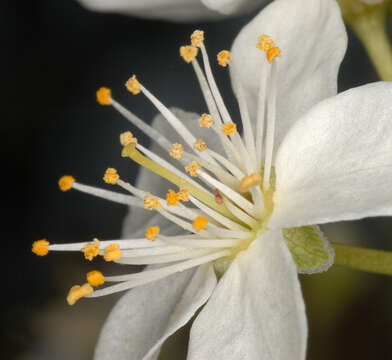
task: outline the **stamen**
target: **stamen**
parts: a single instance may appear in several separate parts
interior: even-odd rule
[[[220,66],[225,67],[232,61],[232,54],[227,50],[223,50],[219,52],[217,56],[217,59]]]
[[[222,132],[226,135],[233,135],[237,130],[236,124],[232,123],[226,123],[222,125]]]
[[[84,254],[85,259],[91,261],[97,256],[99,255],[99,253],[100,241],[96,238],[93,239],[94,244],[88,244],[83,247],[82,250]]]
[[[185,62],[189,63],[197,56],[198,52],[198,48],[194,46],[190,46],[189,45],[185,46],[181,46],[180,49],[180,55],[184,60]]]
[[[125,84],[125,85],[129,92],[130,92],[135,95],[139,94],[141,90],[141,86],[135,75],[133,75],[133,76],[129,78]]]
[[[279,47],[274,47],[268,50],[266,56],[267,54],[267,59],[269,63],[272,63],[275,57],[280,57],[281,55],[281,51]]]
[[[240,184],[240,188],[239,189],[241,193],[247,193],[251,187],[253,187],[261,184],[261,175],[257,173],[253,173],[255,174],[252,174],[243,178]]]
[[[199,120],[200,127],[205,127],[209,128],[213,125],[214,121],[211,115],[209,114],[203,113],[205,114],[202,114]]]
[[[137,143],[137,140],[130,131],[128,131],[121,134],[120,135],[120,141],[121,145],[125,146],[131,143]]]
[[[229,161],[224,157],[218,153],[210,149],[208,149],[209,154],[214,158],[220,163],[230,172],[239,180],[240,180],[246,175],[231,162]]]
[[[197,47],[201,47],[204,41],[204,31],[199,30],[195,30],[191,35],[191,42],[193,46]]]
[[[158,235],[160,231],[160,227],[158,226],[153,226],[151,227],[150,227],[146,230],[145,235],[146,239],[150,240],[151,241],[155,241],[156,236]]]
[[[150,194],[147,194],[144,198],[144,208],[150,210],[155,210],[159,211],[163,208],[158,198]]]
[[[107,169],[103,178],[104,181],[109,184],[116,184],[119,179],[119,176],[116,169],[112,168],[107,168]]]
[[[201,230],[205,229],[208,223],[208,219],[202,216],[198,216],[193,222],[193,227],[198,233]]]
[[[110,89],[105,87],[101,87],[96,93],[97,102],[102,105],[111,105],[111,91]]]
[[[66,176],[62,176],[59,180],[58,183],[60,190],[64,192],[69,190],[71,189],[73,184],[76,180],[73,176],[68,175],[64,175]]]
[[[158,238],[168,244],[175,245],[183,247],[198,248],[226,248],[235,247],[241,244],[242,240],[240,239],[209,239],[205,238],[201,239],[200,238],[194,239],[188,239],[180,236],[176,237],[168,237],[161,235]]]
[[[257,38],[258,42],[256,46],[259,49],[265,52],[266,52],[272,48],[275,47],[275,42],[267,35],[261,35]]]
[[[104,284],[105,280],[105,279],[103,275],[100,271],[95,270],[87,273],[86,276],[88,283],[92,286],[97,287]]]
[[[114,244],[109,245],[105,248],[104,253],[104,260],[108,262],[120,259],[122,253],[120,249],[120,245],[118,243],[114,243]]]
[[[70,306],[74,305],[77,301],[83,297],[86,297],[91,295],[94,291],[91,285],[87,283],[81,286],[77,285],[76,285],[71,288],[67,296],[67,301]]]
[[[173,144],[169,153],[171,157],[172,157],[176,159],[180,159],[182,156],[184,150],[182,144],[176,143],[174,144]]]
[[[201,139],[197,140],[194,144],[194,148],[200,152],[202,152],[206,150],[207,148],[207,144]]]
[[[179,197],[179,200],[186,202],[190,201],[189,200],[190,191],[186,189],[180,189],[178,193],[177,193]]]
[[[32,252],[35,254],[39,256],[44,256],[48,254],[49,252],[49,246],[50,244],[48,240],[46,239],[42,239],[40,240],[34,241],[32,245]]]
[[[202,166],[195,161],[192,161],[189,165],[185,167],[186,172],[190,174],[190,176],[195,177],[198,175],[198,171],[201,167]]]
[[[225,205],[234,216],[241,221],[246,224],[251,228],[252,228],[256,227],[257,223],[257,221],[235,205],[231,203],[231,201],[224,197],[222,197]]]
[[[174,190],[170,189],[169,189],[167,194],[166,195],[166,201],[167,205],[171,206],[175,206],[179,204],[180,198],[179,194],[177,194]]]

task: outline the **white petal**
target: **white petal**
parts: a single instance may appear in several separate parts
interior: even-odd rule
[[[209,8],[225,15],[237,14],[239,13],[248,12],[253,10],[259,7],[263,4],[267,2],[267,0],[202,0],[202,2],[205,6]]]
[[[323,99],[336,94],[337,90],[337,77],[339,66],[346,50],[347,37],[338,6],[334,0],[276,0],[264,9],[240,32],[235,41],[232,49],[233,57],[233,69],[238,77],[242,82],[251,115],[255,122],[258,94],[260,71],[268,71],[267,67],[261,66],[264,54],[256,48],[257,37],[262,34],[268,34],[282,50],[282,57],[277,59],[278,65],[276,139],[274,144],[278,145],[290,126],[313,105]]]
[[[103,328],[95,352],[95,360],[145,359],[152,360],[157,358],[161,346],[165,339],[190,320],[199,307],[203,305],[207,300],[216,284],[216,278],[210,266],[206,265],[197,269],[182,272],[144,286],[133,289],[121,298],[112,311]]]
[[[188,356],[188,360],[203,360],[207,359],[222,360],[231,359],[262,360],[304,360],[306,348],[307,328],[304,304],[298,279],[296,267],[279,230],[265,233],[255,240],[248,249],[237,256],[219,283],[207,304],[196,319],[191,330],[191,335]]]
[[[222,15],[208,8],[199,0],[146,0],[142,1],[134,0],[79,0],[82,5],[92,10],[103,12],[112,12],[126,14],[140,17],[170,20],[180,22],[199,20],[220,19]]]
[[[361,218],[371,216],[392,215],[392,82],[380,82],[352,89],[318,104],[293,127],[284,140],[277,154],[276,167],[277,180],[274,198],[275,208],[269,224],[270,227],[290,227]]]

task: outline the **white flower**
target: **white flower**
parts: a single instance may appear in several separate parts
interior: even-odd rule
[[[392,214],[392,189],[390,185],[392,172],[392,104],[392,84],[382,82],[360,87],[336,95],[338,69],[346,48],[346,33],[335,0],[277,0],[264,10],[240,32],[231,51],[220,52],[218,59],[223,66],[229,62],[234,90],[239,104],[244,136],[238,134],[213,79],[201,31],[194,32],[193,45],[200,46],[206,78],[196,59],[197,47],[182,48],[181,55],[193,65],[212,116],[204,115],[197,121],[198,115],[168,109],[133,76],[126,85],[130,92],[144,94],[161,113],[151,128],[113,99],[110,90],[103,88],[97,93],[99,102],[112,106],[155,141],[150,149],[143,147],[129,132],[122,134],[123,154],[151,171],[141,170],[135,187],[121,180],[115,169],[107,169],[104,180],[119,185],[134,195],[124,195],[83,185],[68,176],[60,180],[61,190],[73,188],[115,201],[134,206],[124,225],[124,235],[140,238],[50,246],[43,240],[34,245],[33,251],[44,256],[48,250],[81,250],[90,259],[98,254],[122,264],[150,264],[142,273],[106,277],[105,281],[119,283],[96,291],[88,284],[71,289],[68,298],[70,305],[83,296],[94,297],[134,288],[122,297],[105,324],[96,349],[95,359],[156,359],[163,342],[192,318],[201,306],[205,305],[195,320],[191,331],[188,356],[190,360],[218,359],[249,359],[300,360],[305,358],[307,335],[306,315],[297,272],[323,271],[331,264],[334,255],[316,227],[289,228],[329,222]],[[89,272],[89,283],[94,286],[103,284],[102,274]],[[170,184],[150,172],[155,172],[188,192],[167,191]],[[174,165],[191,163],[190,177]],[[190,202],[184,205],[178,201],[188,198]],[[155,216],[144,208],[157,210]],[[157,197],[167,193],[166,200]],[[223,275],[218,282],[216,272]]]
[[[219,19],[224,17],[237,15],[254,10],[261,7],[267,0],[142,0],[79,0],[80,3],[89,9],[104,12],[111,12],[131,15],[141,17],[169,20],[179,22],[193,21],[200,20]]]

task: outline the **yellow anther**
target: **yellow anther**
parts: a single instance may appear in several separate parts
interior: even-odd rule
[[[109,245],[105,248],[104,253],[104,259],[109,262],[115,260],[117,260],[121,258],[122,253],[120,249],[120,245],[115,243],[110,245]]]
[[[93,259],[94,258],[99,255],[99,253],[100,241],[96,238],[94,238],[93,241],[95,243],[91,244],[91,243],[84,246],[82,250],[83,253],[86,260],[92,261]]]
[[[102,105],[111,105],[111,91],[110,89],[105,87],[101,87],[96,93],[97,102]]]
[[[103,284],[104,284],[105,280],[103,275],[100,271],[94,270],[87,273],[86,276],[88,283],[92,286],[97,287]]]
[[[121,145],[126,146],[131,143],[137,143],[137,137],[136,139],[130,131],[126,131],[126,132],[120,134],[120,141]]]
[[[150,240],[151,241],[155,241],[156,236],[158,235],[160,231],[160,227],[158,226],[153,226],[151,227],[150,227],[146,230],[145,235],[146,239]]]
[[[64,175],[66,176],[62,176],[59,180],[58,183],[60,190],[64,192],[69,190],[72,188],[72,184],[77,180],[72,176],[68,175]]]
[[[205,127],[209,128],[213,125],[214,121],[211,115],[209,114],[203,113],[199,120],[200,127]]]
[[[152,209],[158,210],[158,211],[162,209],[162,206],[158,198],[151,195],[152,194],[147,194],[144,198],[144,208],[150,210],[154,210]]]
[[[226,123],[222,125],[222,132],[226,135],[232,135],[237,132],[237,128],[236,124],[232,123]]]
[[[198,52],[198,48],[193,46],[188,45],[186,46],[181,46],[180,49],[180,55],[184,60],[185,62],[189,63],[197,56]]]
[[[208,223],[208,219],[202,216],[197,216],[193,222],[193,227],[197,232],[204,229],[207,225]]]
[[[197,175],[198,170],[201,168],[201,165],[194,161],[192,161],[191,164],[185,167],[186,172],[188,172],[192,177],[196,177]]]
[[[129,92],[130,92],[135,95],[139,94],[141,90],[140,88],[140,84],[136,77],[136,75],[134,75],[128,79],[125,85]]]
[[[256,46],[259,49],[265,52],[274,47],[275,47],[275,43],[271,38],[270,36],[266,35],[261,35],[257,38],[258,42]]]
[[[107,168],[107,169],[103,178],[104,181],[109,184],[116,184],[119,179],[119,176],[116,169],[112,168]]]
[[[172,206],[176,206],[179,202],[180,199],[178,194],[174,191],[171,189],[169,189],[167,194],[166,195],[166,199],[167,205]]]
[[[177,143],[176,143],[174,144],[173,144],[171,149],[170,152],[170,156],[174,157],[172,158],[180,159],[182,157],[183,153],[183,146],[181,144]]]
[[[281,51],[279,47],[274,47],[270,49],[269,49],[266,54],[268,62],[271,63],[272,63],[275,57],[280,57],[281,55]]]
[[[67,296],[67,300],[68,304],[72,306],[73,305],[80,299],[87,296],[91,295],[94,291],[91,285],[87,283],[85,283],[85,284],[81,286],[77,285],[73,286],[69,291],[68,295]]]
[[[245,176],[241,181],[239,189],[241,193],[245,193],[249,191],[250,188],[261,184],[262,180],[261,175],[257,173],[255,173],[248,176]]]
[[[206,144],[203,140],[200,139],[198,140],[194,143],[194,148],[200,152],[202,152],[206,150],[207,149],[207,145]]]
[[[186,189],[180,189],[178,193],[179,199],[180,200],[186,202],[190,201],[189,200],[190,191]]]
[[[50,245],[49,241],[46,239],[40,239],[42,240],[35,241],[33,242],[32,247],[32,252],[37,255],[40,256],[44,256],[48,254],[49,250],[48,246]]]
[[[199,30],[195,30],[191,35],[191,42],[193,46],[197,47],[201,47],[204,41],[204,31]]]
[[[232,55],[230,51],[226,50],[223,50],[219,52],[217,56],[217,59],[220,66],[225,67],[232,61]]]

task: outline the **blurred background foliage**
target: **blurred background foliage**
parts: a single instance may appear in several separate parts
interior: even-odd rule
[[[178,47],[187,42],[189,34],[196,28],[205,29],[210,55],[230,46],[235,36],[254,14],[214,23],[176,24],[144,20],[116,15],[91,13],[74,1],[37,0],[33,1],[2,1],[0,5],[2,57],[2,115],[1,119],[3,171],[2,203],[3,279],[1,342],[0,351],[3,358],[24,360],[43,359],[91,359],[99,331],[109,311],[120,295],[82,301],[72,308],[65,303],[65,296],[71,285],[82,282],[85,273],[99,266],[109,272],[124,271],[113,265],[86,263],[79,254],[51,254],[44,259],[34,256],[31,252],[31,242],[44,236],[55,242],[89,241],[96,236],[103,239],[117,238],[120,234],[122,221],[127,211],[125,207],[75,192],[61,193],[57,187],[57,179],[64,174],[71,173],[82,182],[105,186],[101,180],[104,170],[109,166],[115,167],[130,180],[135,178],[138,169],[120,156],[119,133],[129,128],[128,123],[110,108],[101,108],[95,101],[95,90],[102,85],[111,87],[117,99],[147,121],[151,121],[156,111],[147,101],[129,96],[122,85],[134,72],[168,105],[199,112],[204,111],[205,107],[192,70],[178,56]],[[301,277],[308,311],[310,331],[308,359],[392,359],[392,278],[334,267],[325,274]],[[324,226],[324,230],[331,241],[355,244],[392,251],[392,221],[386,217]],[[349,48],[340,71],[339,90],[379,80],[360,42],[349,31]],[[188,325],[165,345],[161,359],[180,359],[185,356]],[[226,99],[233,99],[227,72],[216,68],[218,82]],[[148,142],[136,130],[141,142]]]

